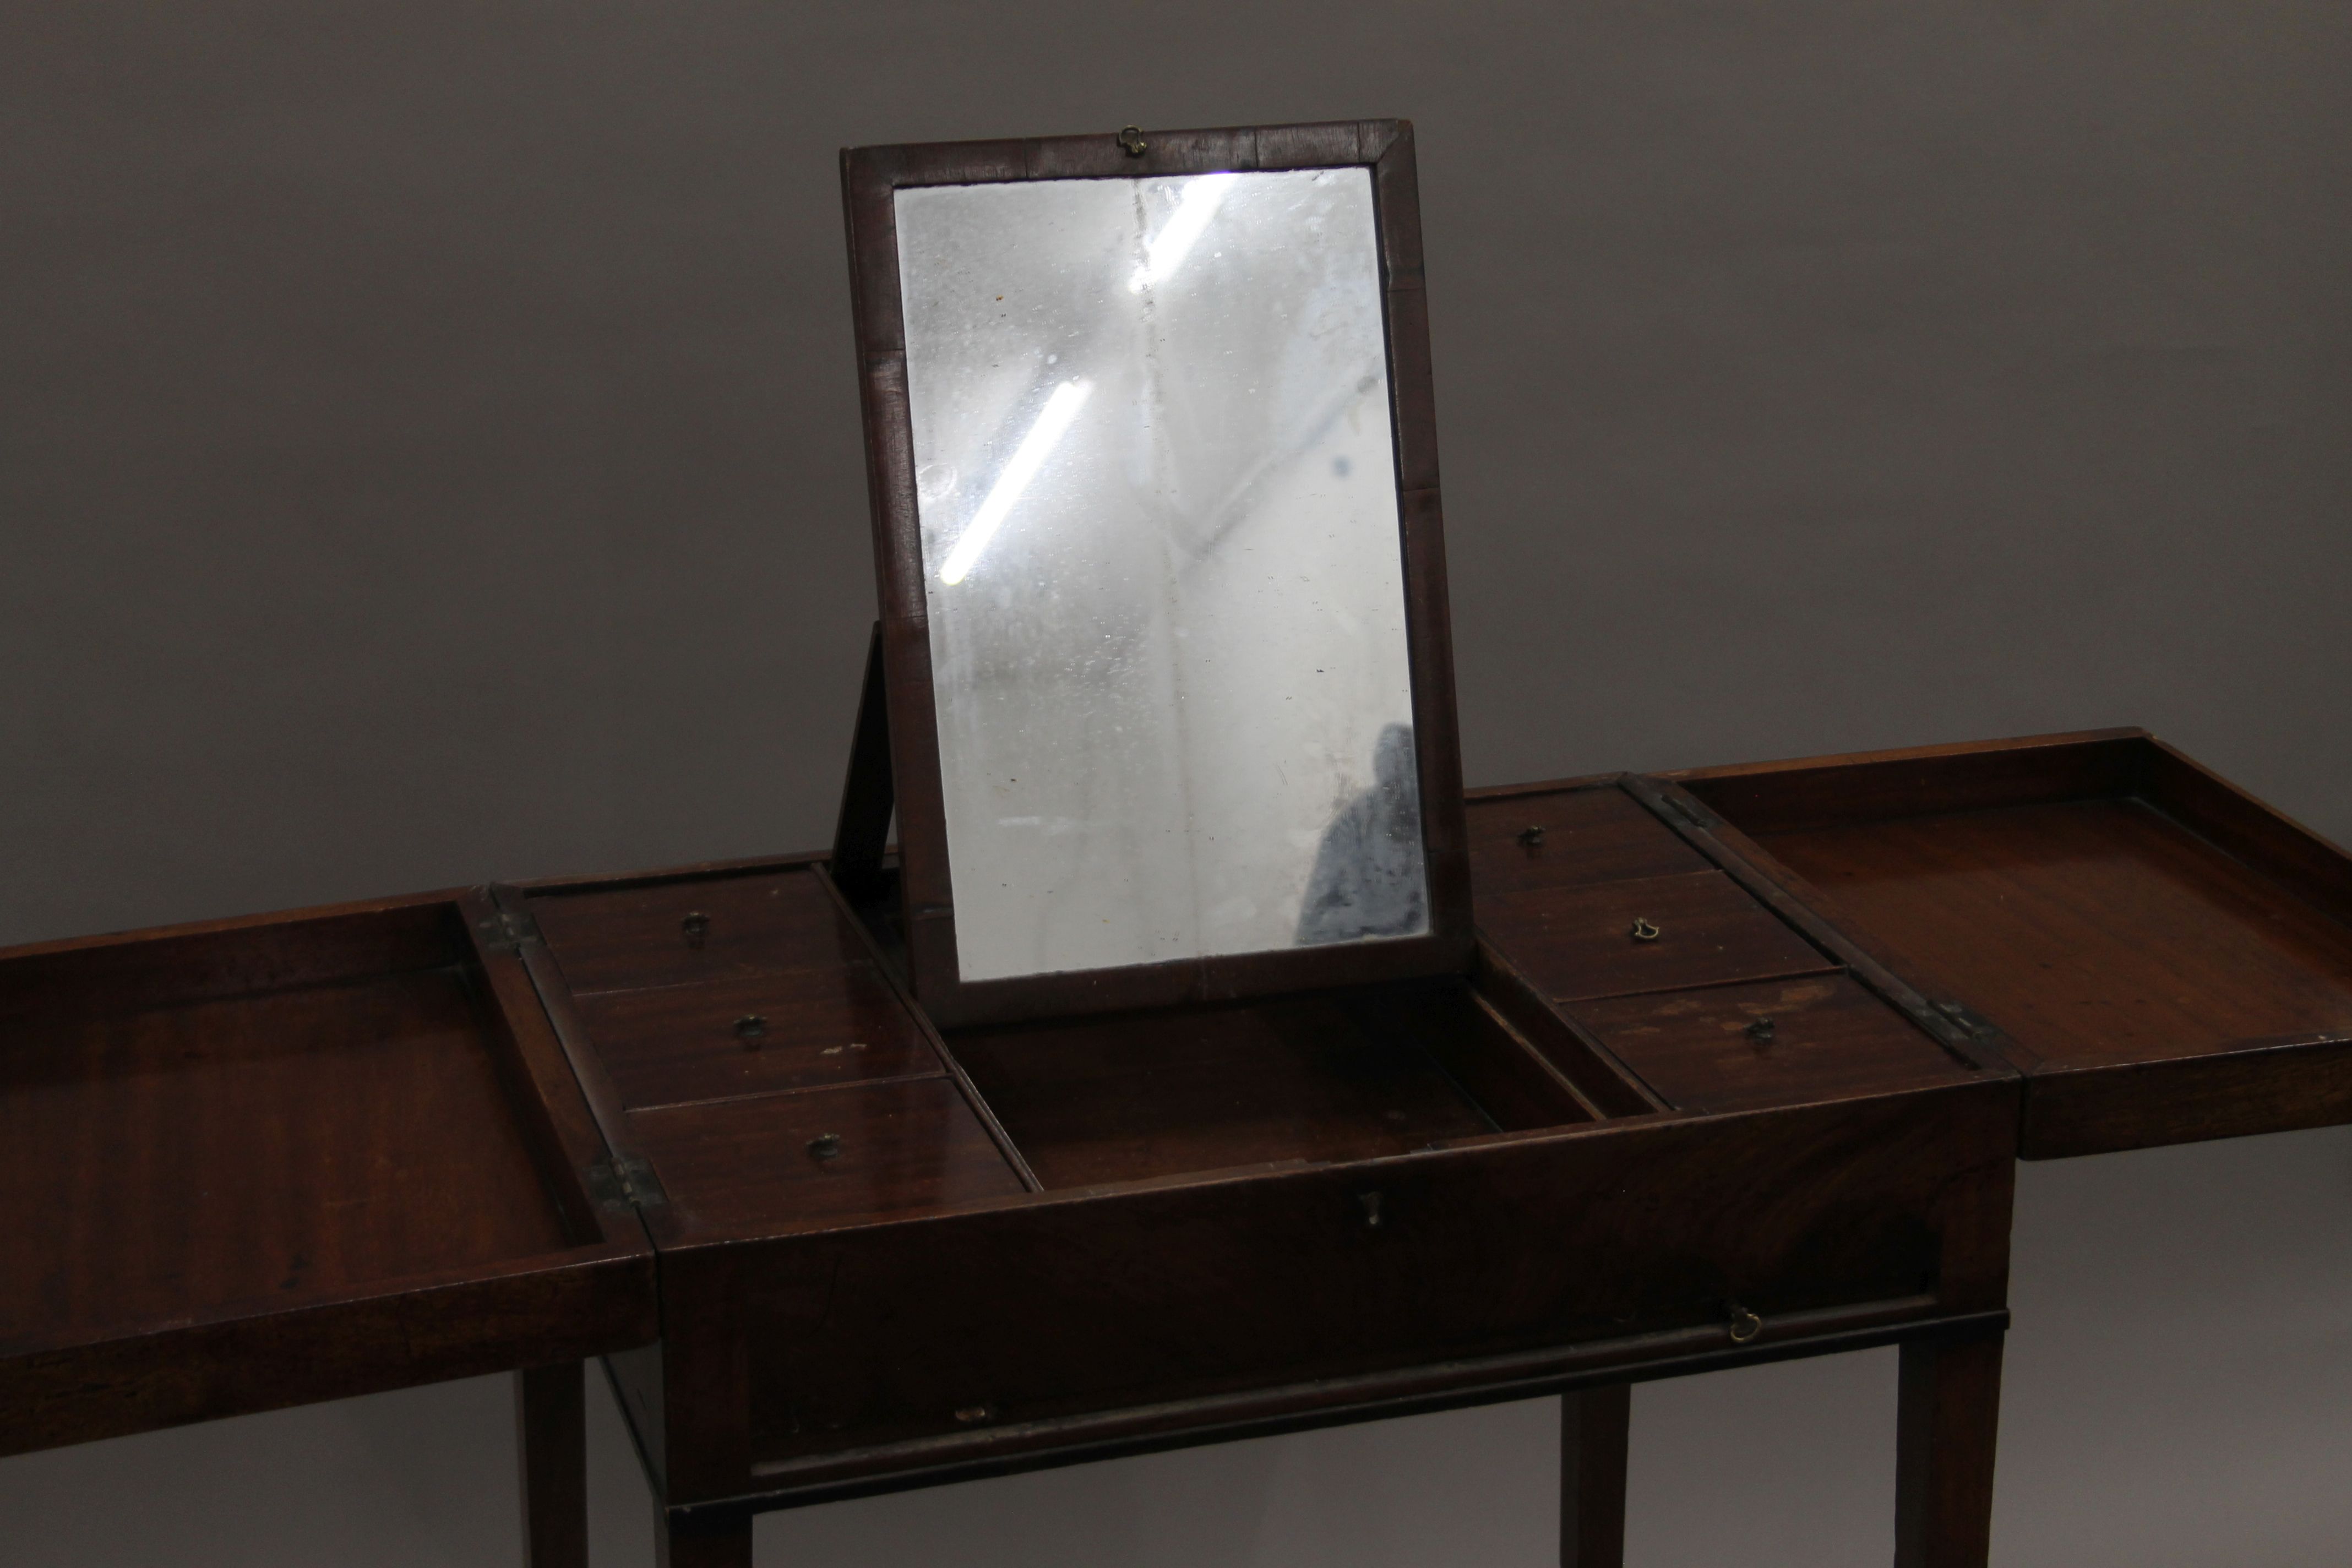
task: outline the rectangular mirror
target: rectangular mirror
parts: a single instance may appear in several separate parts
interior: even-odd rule
[[[904,919],[917,994],[945,1022],[1223,997],[1463,967],[1469,945],[1459,868],[1459,803],[1434,487],[1404,483],[1416,464],[1433,480],[1417,254],[1396,265],[1412,221],[1409,132],[1395,122],[1258,131],[1091,139],[858,151],[845,155],[885,597],[885,661],[902,843]]]

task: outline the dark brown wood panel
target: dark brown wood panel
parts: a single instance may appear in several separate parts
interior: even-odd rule
[[[589,994],[576,1001],[577,1016],[628,1109],[632,1109],[818,1088],[858,1081],[937,1075],[944,1068],[906,1006],[873,964],[859,963],[773,972],[700,984]]]
[[[369,1285],[562,1250],[570,1242],[501,1087],[478,998],[457,969],[446,967],[118,1014],[100,995],[81,1016],[60,1013],[11,1028],[0,1063],[0,1146],[8,1149],[16,1200],[0,1210],[0,1352],[101,1330],[173,1321],[242,1302],[259,1311],[336,1299]]]
[[[864,958],[860,944],[813,874],[803,867],[778,872],[655,881],[604,890],[546,890],[531,897],[529,906],[573,994],[691,984]]]
[[[2018,1085],[2005,1079],[1911,1095],[1745,1116],[1600,1126],[1387,1160],[1096,1194],[1054,1194],[942,1220],[812,1236],[739,1256],[751,1371],[752,1449],[770,1485],[890,1468],[910,1460],[874,1446],[921,1441],[933,1463],[1054,1439],[1027,1423],[1254,1387],[1304,1386],[1374,1369],[1689,1328],[1727,1347],[1745,1310],[1757,1314],[1756,1342],[1769,1343],[1786,1317],[1836,1303],[1896,1303],[1916,1317],[1998,1307],[2003,1289]],[[952,1302],[953,1332],[940,1332],[940,1303]],[[713,1475],[699,1484],[742,1489],[740,1479]]]
[[[1613,784],[1559,792],[1472,802],[1467,810],[1473,883],[1478,903],[1519,891],[1676,875],[1710,869],[1707,862],[1633,797]]]
[[[659,1245],[673,1246],[799,1232],[919,1215],[992,1198],[1016,1196],[1026,1190],[950,1079],[919,1079],[643,1111],[630,1115],[631,1131],[654,1165],[669,1200],[645,1215]]]
[[[949,1041],[1014,1142],[1048,1188],[1086,1186],[1293,1160],[1328,1162],[1392,1154],[1496,1128],[1454,1089],[1429,1055],[1404,1039],[1362,1027],[1343,997],[1316,996],[959,1033]]]
[[[1837,966],[1720,872],[1711,871],[1582,886],[1523,890],[1480,900],[1480,927],[1499,952],[1546,995],[1562,1002],[1822,972]],[[1636,922],[1658,934],[1646,941],[1636,935]]]
[[[1580,1004],[1570,1011],[1669,1101],[1689,1110],[1719,1111],[1823,1101],[1967,1081],[1977,1074],[1876,996],[1843,975],[1825,974],[1682,993],[1650,994]]]
[[[1873,939],[1921,972],[1923,989],[1964,1002],[2033,1054],[2036,1072],[2197,1057],[2243,1040],[2352,1034],[2352,932],[2139,801],[2094,799],[1875,821],[1760,836],[1769,852],[1826,892]]]

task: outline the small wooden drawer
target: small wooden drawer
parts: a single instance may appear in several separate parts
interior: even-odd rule
[[[826,963],[864,961],[868,954],[813,871],[798,866],[784,870],[724,878],[709,877],[589,891],[545,890],[531,897],[531,911],[574,997],[599,992],[682,984]]]
[[[646,1215],[663,1244],[717,1241],[910,1216],[1025,1191],[1023,1184],[950,1079],[940,1078],[851,1086],[806,1093],[662,1109],[630,1115],[632,1132],[667,1186],[669,1202]]]
[[[1547,996],[1566,1002],[1827,972],[1838,967],[1719,871],[1706,871],[1584,887],[1529,889],[1485,900],[1479,909],[1479,925],[1497,950]]]
[[[1969,1080],[1976,1073],[1878,997],[1844,975],[1826,974],[1682,993],[1632,996],[1583,1004],[1569,1010],[1652,1087],[1681,1109],[1712,1113],[1907,1090]]]
[[[1612,784],[1471,802],[1467,809],[1467,829],[1474,892],[1480,902],[1521,890],[1662,877],[1711,869],[1708,861],[1629,795]]]
[[[849,963],[651,989],[602,992],[576,999],[575,1011],[630,1110],[874,1080],[939,1075],[944,1067],[905,1005],[872,963]]]

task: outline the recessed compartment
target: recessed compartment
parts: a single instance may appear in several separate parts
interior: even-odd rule
[[[1512,1131],[1598,1121],[1595,1100],[1624,1092],[1621,1083],[1586,1093],[1464,983],[1432,983],[954,1033],[949,1046],[1046,1187],[1089,1186],[1288,1162],[1324,1163],[1379,1158]],[[1594,1059],[1582,1068],[1593,1079],[1612,1076]]]

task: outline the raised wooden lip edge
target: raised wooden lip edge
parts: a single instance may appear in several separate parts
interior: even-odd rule
[[[844,149],[842,174],[883,633],[892,758],[899,811],[901,919],[914,992],[942,1027],[1269,994],[1339,984],[1469,970],[1474,946],[1438,479],[1412,130],[1405,120],[1146,132],[1146,151],[1131,158],[1110,134]],[[1370,174],[1381,256],[1408,645],[1432,930],[1418,937],[969,982],[959,972],[908,421],[893,192],[903,186],[1323,167],[1366,167]]]

